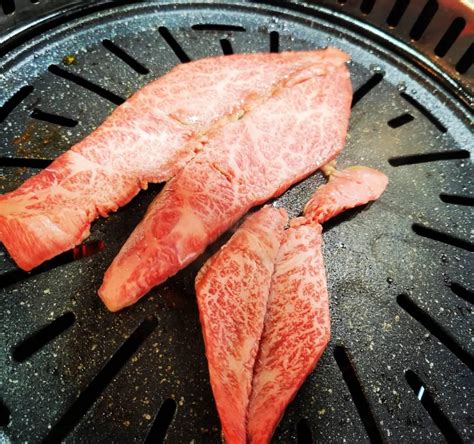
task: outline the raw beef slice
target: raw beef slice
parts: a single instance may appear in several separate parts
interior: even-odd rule
[[[254,364],[262,331],[275,260],[287,220],[286,212],[272,207],[265,207],[256,213],[248,217],[232,237],[201,269],[196,279],[196,292],[208,363],[211,384],[222,427],[224,441],[229,444],[238,443],[246,444],[246,416],[252,381]]]
[[[348,58],[343,52],[332,49],[329,57],[299,73],[292,83],[275,91],[272,97],[245,113],[240,119],[227,122],[225,126],[210,132],[204,150],[193,158],[164,188],[150,206],[143,220],[131,235],[107,271],[98,294],[110,310],[115,311],[132,304],[154,287],[193,261],[206,247],[240,218],[252,207],[284,192],[289,186],[305,177],[335,157],[343,147],[348,123],[352,95],[349,73],[345,64]]]
[[[321,250],[322,240],[320,224],[310,224],[289,228],[286,233],[276,259],[275,270],[272,279],[264,327],[253,375],[252,389],[248,411],[248,432],[249,442],[253,444],[269,443],[275,429],[288,404],[293,398],[306,378],[316,365],[330,338],[330,317],[324,265]]]
[[[312,66],[332,62],[334,50],[273,54],[244,54],[205,59],[179,66],[163,77],[148,84],[115,110],[109,118],[91,134],[55,160],[49,167],[27,181],[16,191],[0,196],[0,239],[18,266],[29,271],[43,262],[77,245],[89,235],[91,222],[99,216],[104,216],[129,202],[149,182],[167,181],[204,147],[207,133],[255,106],[298,77],[298,73]]]

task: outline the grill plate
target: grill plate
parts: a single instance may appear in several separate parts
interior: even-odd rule
[[[472,197],[473,168],[469,156],[471,136],[465,103],[416,64],[396,53],[388,40],[383,46],[370,27],[360,30],[356,20],[322,7],[281,9],[267,5],[228,3],[141,3],[128,6],[113,6],[76,18],[33,37],[4,56],[1,76],[0,103],[6,104],[0,114],[0,191],[11,191],[41,167],[92,131],[115,107],[110,94],[124,98],[180,61],[164,37],[165,27],[190,59],[222,54],[222,45],[236,52],[269,51],[271,39],[282,50],[338,46],[352,55],[351,69],[354,91],[383,78],[354,105],[347,145],[338,162],[340,168],[360,164],[376,167],[388,174],[391,185],[379,201],[326,226],[324,239],[333,328],[331,345],[288,409],[276,433],[275,442],[327,441],[439,442],[446,437],[472,440],[472,376],[471,309],[472,269],[471,206],[442,203],[439,193]],[[220,428],[211,393],[193,288],[193,278],[206,256],[154,290],[138,304],[116,315],[107,312],[95,294],[106,268],[161,187],[153,185],[122,210],[93,224],[91,241],[103,240],[105,250],[73,262],[68,255],[32,277],[19,274],[5,253],[0,264],[2,360],[3,438],[15,442],[66,439],[70,442],[143,442],[147,436],[156,443],[167,431],[167,442],[219,442]],[[12,359],[13,349],[27,337],[66,313],[74,313],[75,323],[21,363]],[[275,200],[296,217],[322,177],[317,173]],[[411,369],[426,386],[423,404],[430,396],[449,423],[436,425],[413,391],[417,386],[404,372]],[[150,71],[141,75],[103,45],[107,38]],[[47,70],[53,64],[102,88],[101,95]],[[80,122],[72,128],[30,117],[34,109]],[[418,154],[428,156],[411,159],[422,163],[392,166],[389,159]],[[194,30],[192,25],[240,25],[242,30]],[[168,430],[166,424],[175,406],[167,401],[150,436],[153,422],[165,399],[174,399],[177,409]],[[407,113],[415,119],[393,129],[387,122]],[[442,125],[437,125],[399,93],[416,100]],[[73,55],[78,64],[64,65],[63,57]],[[448,153],[449,160],[437,160],[433,153]]]

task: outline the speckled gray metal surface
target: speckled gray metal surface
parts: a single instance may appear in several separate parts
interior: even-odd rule
[[[442,442],[446,439],[472,441],[472,304],[472,206],[442,202],[440,193],[462,197],[461,203],[473,205],[472,133],[466,109],[424,71],[371,40],[370,28],[363,36],[321,7],[312,14],[266,5],[210,2],[190,3],[142,3],[105,9],[60,25],[29,40],[3,56],[0,81],[0,188],[3,193],[15,188],[41,166],[77,142],[103,121],[115,106],[107,93],[92,91],[47,70],[53,64],[123,98],[180,62],[162,34],[165,26],[191,60],[222,53],[221,39],[236,52],[269,51],[271,39],[282,50],[338,46],[352,55],[351,69],[354,89],[366,92],[354,106],[346,147],[338,162],[341,168],[359,163],[381,169],[390,177],[389,187],[379,201],[326,227],[324,238],[333,331],[331,345],[288,409],[275,435],[274,442],[311,442],[310,432],[316,442]],[[96,295],[104,271],[161,187],[153,186],[115,214],[94,223],[90,239],[105,241],[104,250],[73,262],[70,255],[32,276],[19,274],[4,252],[0,263],[1,405],[0,413],[1,441],[134,442],[159,442],[164,433],[169,443],[219,443],[219,423],[211,394],[192,281],[200,265],[216,246],[195,263],[153,291],[138,304],[118,314],[108,313]],[[29,357],[18,360],[18,343],[69,311],[75,319]],[[322,178],[318,172],[274,201],[296,216]],[[150,71],[141,75],[103,45],[107,38]],[[30,117],[34,110],[78,121],[77,126],[67,127]],[[246,30],[195,30],[193,24],[239,25]],[[409,386],[409,369],[424,383],[424,393]],[[165,404],[154,427],[155,417],[166,399],[175,400]],[[431,113],[429,119],[410,97]],[[443,423],[433,412],[432,405],[445,419]],[[408,113],[411,118],[394,119]]]

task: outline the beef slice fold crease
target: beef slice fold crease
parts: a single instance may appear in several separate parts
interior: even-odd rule
[[[388,183],[385,175],[376,170],[364,167],[353,167],[332,173],[327,184],[318,188],[306,206],[304,216],[290,220],[290,228],[283,230],[286,214],[280,209],[265,207],[247,218],[227,243],[204,264],[196,278],[196,292],[208,363],[211,384],[222,426],[224,440],[227,444],[242,443],[262,444],[269,442],[282,415],[306,378],[314,369],[328,343],[330,336],[329,301],[322,252],[322,224],[331,217],[345,210],[378,199]]]
[[[335,65],[344,56],[334,49],[323,51],[247,54],[208,58],[177,66],[164,76],[146,85],[115,110],[95,131],[56,159],[50,166],[28,180],[15,191],[0,196],[0,239],[18,266],[27,271],[82,242],[89,235],[91,223],[99,216],[104,217],[127,203],[150,182],[161,182],[169,180],[190,160],[205,148],[207,134],[241,115],[269,98],[278,90],[298,81],[298,74],[314,66]]]
[[[281,194],[293,184],[301,180],[337,156],[343,147],[349,119],[352,92],[348,69],[345,63],[348,59],[347,54],[335,49],[328,49],[320,61],[300,71],[282,87],[274,90],[272,95],[236,118],[227,120],[225,124],[208,132],[203,147],[166,185],[149,207],[143,219],[133,232],[107,270],[99,294],[109,310],[116,311],[134,303],[151,289],[179,271],[201,254],[205,248],[253,207]]]

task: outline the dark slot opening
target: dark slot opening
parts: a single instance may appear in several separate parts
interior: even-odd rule
[[[304,418],[302,418],[297,424],[296,428],[297,436],[297,443],[300,444],[313,444],[313,439],[311,426],[308,421]]]
[[[107,39],[102,41],[103,46],[113,54],[116,56],[129,66],[135,71],[140,74],[145,75],[149,73],[148,69],[129,54],[121,48],[111,41]]]
[[[419,16],[413,26],[410,32],[410,37],[416,41],[420,39],[427,28],[431,22],[438,9],[438,4],[437,0],[428,0]]]
[[[194,30],[201,31],[201,30],[206,31],[231,31],[244,32],[247,30],[242,26],[238,25],[216,24],[206,23],[204,24],[196,24],[192,26],[193,31]]]
[[[446,438],[448,443],[461,443],[463,442],[460,436],[450,421],[435,402],[430,390],[425,385],[416,373],[411,370],[407,370],[405,373],[405,377],[409,385],[412,389],[416,396],[436,425]]]
[[[76,320],[74,313],[68,311],[56,319],[36,332],[29,336],[12,349],[12,358],[17,362],[22,362],[26,360],[46,345],[52,341],[72,326]]]
[[[414,118],[411,114],[407,113],[406,113],[392,119],[387,122],[390,127],[395,129],[407,124],[408,123],[414,120]]]
[[[471,44],[465,52],[458,62],[455,67],[457,71],[461,74],[465,74],[468,70],[472,65],[474,61],[474,44]]]
[[[21,88],[9,99],[7,101],[4,105],[0,107],[0,123],[4,121],[9,114],[33,91],[35,87],[27,85]]]
[[[375,4],[375,0],[362,0],[360,7],[360,11],[364,14],[370,14]]]
[[[350,392],[352,398],[363,423],[369,438],[372,443],[378,443],[382,442],[382,437],[374,417],[373,416],[369,403],[363,390],[354,367],[345,348],[342,346],[336,346],[334,350],[334,357]]]
[[[108,90],[105,89],[100,86],[95,84],[84,78],[63,69],[56,65],[51,65],[48,67],[48,71],[55,75],[56,75],[72,82],[84,88],[117,105],[121,105],[125,100],[125,99]]]
[[[351,208],[335,216],[328,220],[323,223],[323,232],[327,232],[338,226],[342,223],[346,223],[354,219],[357,215],[366,210],[374,203],[369,201],[367,204],[356,206],[358,207]]]
[[[474,291],[472,291],[453,281],[450,285],[452,292],[458,296],[471,304],[474,304]]]
[[[352,108],[367,94],[376,86],[382,81],[383,77],[382,73],[377,73],[367,80],[367,82],[361,86],[360,86],[358,90],[354,92],[351,106]]]
[[[447,129],[432,113],[411,96],[407,94],[402,92],[400,96],[414,107],[430,121],[437,129],[443,133],[447,133]]]
[[[166,399],[160,408],[155,418],[154,422],[150,431],[145,441],[145,444],[160,444],[164,442],[168,429],[175,415],[176,409],[177,408],[176,403],[173,399]]]
[[[231,43],[228,39],[221,39],[220,42],[222,50],[224,55],[230,55],[234,53],[233,50]]]
[[[0,167],[19,167],[36,168],[41,169],[45,168],[51,164],[52,160],[48,159],[39,159],[17,158],[10,158],[0,157]]]
[[[78,260],[85,257],[91,256],[100,252],[105,248],[105,242],[102,240],[95,241],[84,243],[75,247],[71,251],[73,260]]]
[[[78,246],[73,249],[61,254],[46,262],[29,272],[18,269],[13,270],[0,275],[0,289],[14,284],[33,276],[69,263],[75,260],[98,253],[105,248],[105,243],[101,240],[96,241],[92,241]],[[88,254],[83,254],[85,250]]]
[[[472,370],[474,370],[474,359],[472,355],[461,347],[457,341],[436,321],[427,313],[419,307],[405,294],[400,294],[397,298],[397,302],[401,308],[405,311],[425,328],[445,346],[449,350],[461,360],[466,365]]]
[[[417,223],[413,223],[412,226],[413,231],[418,235],[424,237],[440,242],[459,248],[466,250],[471,252],[474,251],[474,244],[466,240],[458,238],[449,234],[439,231],[433,229],[422,225]]]
[[[142,321],[138,327],[120,347],[100,371],[57,423],[53,426],[43,442],[61,442],[72,430],[123,367],[152,333],[155,329],[158,323],[156,317],[150,317]]]
[[[175,39],[168,29],[169,28],[163,27],[159,27],[158,31],[163,38],[173,51],[181,62],[184,63],[191,61],[191,60],[180,45]]]
[[[274,53],[278,53],[279,51],[279,32],[277,31],[271,31],[269,35],[270,43],[270,52]]]
[[[15,4],[14,0],[3,0],[1,3],[3,13],[6,15],[12,14],[15,10]]]
[[[8,407],[4,404],[3,400],[0,400],[0,427],[4,427],[8,425],[10,421],[10,411]]]
[[[405,12],[410,2],[409,0],[396,0],[396,1],[386,21],[387,24],[392,27],[396,27],[399,23]]]
[[[434,49],[435,54],[439,57],[444,57],[451,47],[455,42],[463,30],[466,24],[466,22],[462,17],[458,17],[453,20],[451,24]]]
[[[470,157],[469,151],[465,150],[454,150],[452,151],[438,152],[417,154],[401,156],[393,157],[388,160],[390,165],[396,167],[400,166],[431,162],[435,161],[450,160],[454,160],[465,159]]]
[[[439,196],[442,201],[446,203],[460,205],[470,206],[474,206],[474,197],[465,196],[457,195],[453,195],[441,193]]]
[[[39,120],[55,124],[66,127],[74,127],[78,124],[78,120],[71,119],[66,117],[45,112],[36,108],[35,108],[29,117]]]

